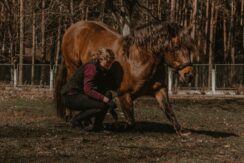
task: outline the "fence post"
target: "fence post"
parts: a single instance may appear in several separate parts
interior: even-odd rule
[[[53,88],[53,69],[51,65],[50,67],[50,90],[54,89]]]
[[[173,76],[172,71],[169,67],[168,69],[168,90],[169,94],[172,94],[172,80]]]
[[[217,93],[215,92],[216,90],[216,73],[215,69],[212,69],[212,94],[213,94]]]
[[[17,85],[17,69],[14,65],[14,87],[18,86]]]

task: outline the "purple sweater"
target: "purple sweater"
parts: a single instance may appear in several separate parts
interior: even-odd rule
[[[84,83],[83,83],[84,85],[83,89],[85,94],[88,96],[98,100],[103,101],[104,95],[96,91],[94,87],[95,87],[95,79],[97,74],[96,70],[96,66],[93,64],[87,64],[84,68]]]

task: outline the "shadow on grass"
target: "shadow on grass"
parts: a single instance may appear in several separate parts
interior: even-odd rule
[[[77,136],[81,134],[75,130],[70,129],[72,128],[66,127],[59,127],[61,126],[53,127],[42,128],[40,127],[33,127],[27,126],[29,127],[19,126],[11,126],[5,125],[7,126],[0,126],[0,138],[32,138],[45,137],[63,135],[69,135],[69,134],[74,136],[77,135]]]
[[[0,126],[0,138],[33,138],[38,137],[61,136],[69,136],[67,135],[74,136],[80,136],[82,130],[75,130],[64,124],[63,124],[59,126],[55,126],[44,128],[17,126]],[[107,129],[108,130],[115,133],[150,133],[175,134],[175,132],[172,126],[168,124],[164,124],[156,122],[152,122],[140,121],[142,122],[137,122],[135,127],[130,129],[126,129],[125,127],[126,123],[122,122],[118,122],[117,124],[113,123],[106,123],[105,125]],[[235,137],[239,137],[239,136],[233,133],[219,131],[201,130],[189,129],[185,129],[193,134],[198,135],[204,135],[209,136],[215,138],[225,138],[234,136]]]
[[[187,129],[188,130],[192,133],[194,134],[203,135],[210,136],[216,138],[221,138],[234,137],[238,137],[240,136],[234,133],[230,133],[218,131],[211,131],[201,130]]]
[[[119,122],[116,124],[109,123],[105,124],[106,128],[111,131],[114,132],[128,132],[132,133],[135,132],[147,133],[154,132],[170,134],[175,134],[175,132],[172,126],[168,124],[164,124],[156,122],[150,122],[142,121],[140,122],[136,122],[136,124],[134,128],[130,129],[125,129],[125,127],[126,123],[120,122]],[[204,135],[216,138],[224,138],[233,136],[235,137],[239,137],[239,136],[233,133],[224,132],[218,131],[202,130],[188,129],[184,129],[188,131],[189,131],[193,134],[200,135]]]

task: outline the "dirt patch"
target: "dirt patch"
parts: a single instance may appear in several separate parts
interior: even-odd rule
[[[165,117],[162,111],[157,108],[155,101],[150,100],[138,100],[135,104],[135,114],[137,122],[136,127],[130,131],[112,128],[110,133],[99,133],[87,132],[70,128],[69,125],[56,118],[52,101],[47,99],[33,100],[9,100],[1,101],[0,106],[0,162],[86,162],[187,162],[244,162],[244,108],[244,99],[228,100],[203,100],[199,101],[189,100],[173,100],[173,106],[176,114],[181,124],[192,132],[191,136],[183,137],[177,136]],[[106,116],[106,126],[112,126],[111,115]],[[124,120],[120,112],[120,121],[119,126],[124,124]]]

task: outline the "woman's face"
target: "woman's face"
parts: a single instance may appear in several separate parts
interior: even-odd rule
[[[114,61],[115,60],[111,60],[103,59],[101,60],[100,61],[100,65],[106,69],[109,70],[111,67]]]

